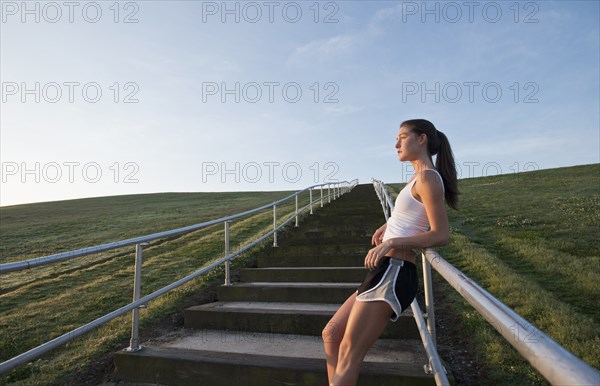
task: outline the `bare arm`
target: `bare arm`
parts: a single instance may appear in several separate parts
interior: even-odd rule
[[[376,230],[372,237],[372,245],[378,245],[382,243],[382,240],[385,232],[387,228],[387,223],[384,223],[383,225]]]
[[[372,270],[377,267],[387,252],[393,248],[397,250],[409,250],[425,248],[448,244],[449,228],[447,215],[445,206],[442,186],[437,178],[421,178],[415,186],[416,192],[424,205],[430,226],[429,231],[413,236],[392,238],[380,243],[369,251],[365,259],[365,267]]]

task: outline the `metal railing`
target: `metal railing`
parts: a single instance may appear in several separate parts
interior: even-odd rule
[[[232,259],[273,235],[273,246],[277,247],[277,231],[294,219],[297,227],[300,214],[309,208],[313,214],[313,205],[320,201],[320,207],[323,207],[325,199],[330,202],[351,191],[359,182],[356,180],[314,185],[279,200],[255,209],[222,218],[172,230],[67,252],[50,255],[19,262],[0,264],[0,275],[32,268],[85,256],[131,245],[135,245],[135,265],[133,302],[126,305],[76,329],[75,329],[0,364],[0,375],[5,373],[38,357],[47,352],[76,338],[132,310],[132,333],[130,345],[126,350],[131,351],[141,350],[138,334],[139,318],[139,308],[143,308],[150,301],[198,277],[223,264],[225,265],[225,285],[230,285],[229,264]],[[220,223],[225,223],[225,256],[203,268],[184,277],[144,297],[140,297],[141,279],[141,271],[143,256],[143,249],[150,241],[191,232]],[[231,253],[229,249],[229,225],[231,221],[273,207],[273,229],[252,242]],[[295,212],[287,219],[277,226],[277,205],[295,197]],[[307,191],[309,192],[309,203],[299,209],[298,196]],[[312,200],[314,190],[320,190],[320,198]],[[323,195],[326,186],[326,196]]]
[[[433,373],[434,378],[437,385],[449,386],[449,382],[446,373],[436,349],[435,326],[435,318],[434,311],[430,263],[425,259],[423,259],[423,271],[424,281],[426,315],[423,314],[416,297],[411,304],[411,309],[421,337],[429,362],[424,367],[426,373]],[[374,188],[381,203],[386,221],[389,219],[394,208],[394,204],[390,196],[384,183],[378,180],[373,179]]]
[[[448,381],[435,348],[435,325],[432,290],[431,285],[431,266],[485,319],[547,380],[552,384],[559,385],[600,385],[600,372],[564,348],[477,284],[431,249],[425,249],[422,254],[426,307],[427,331],[425,331],[425,325],[421,311],[415,299],[411,305],[433,372],[437,385],[447,385]],[[383,208],[387,220],[393,209],[394,205],[383,182],[373,179],[374,186]],[[527,331],[528,339],[515,339],[515,331]],[[390,211],[389,215],[386,210]]]

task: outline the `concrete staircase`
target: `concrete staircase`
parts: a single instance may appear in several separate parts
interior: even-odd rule
[[[322,208],[315,208],[315,214],[303,218],[299,227],[278,238],[279,246],[258,259],[258,267],[241,270],[241,282],[218,288],[218,302],[196,306],[185,310],[185,329],[174,339],[158,346],[147,346],[138,353],[119,352],[115,356],[115,376],[123,381],[177,385],[326,385],[327,379],[321,332],[342,302],[356,290],[366,272],[362,265],[373,231],[383,223],[381,208],[371,184],[357,186],[354,190]],[[382,336],[368,353],[361,370],[359,385],[433,385],[433,377],[424,373],[423,366],[427,361],[412,314],[405,312],[396,323],[390,323]]]

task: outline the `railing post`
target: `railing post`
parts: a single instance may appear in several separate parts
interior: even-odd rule
[[[230,253],[230,248],[229,227],[230,221],[225,221],[224,223],[225,241],[225,246],[224,250],[225,252],[225,256],[228,256]],[[228,287],[231,283],[230,276],[230,262],[228,259],[225,263],[225,280],[224,285]]]
[[[309,197],[310,213],[312,216],[313,212],[313,208],[312,201],[313,203],[312,194],[312,189],[309,189]]]
[[[328,194],[328,203],[331,203],[331,194],[330,192],[331,184],[328,184],[327,192]]]
[[[295,227],[298,227],[299,225],[298,220],[299,222],[298,213],[298,195],[296,195],[295,198]]]
[[[141,274],[143,258],[143,247],[148,245],[148,243],[142,243],[140,244],[136,244],[135,261],[134,286],[133,299],[134,302],[140,299],[141,293]],[[130,341],[130,345],[125,351],[134,352],[141,350],[142,348],[139,343],[139,307],[132,310],[132,333]]]
[[[273,222],[274,234],[274,238],[273,247],[277,247],[277,233],[275,229],[277,228],[276,220],[277,221],[276,205],[273,205]]]
[[[424,285],[425,299],[427,328],[432,339],[434,346],[437,347],[436,333],[435,328],[435,321],[434,304],[432,288],[431,265],[427,259],[425,255],[425,251],[423,249],[422,254],[422,261],[423,269]]]
[[[321,193],[321,197],[320,204],[321,208],[323,208],[323,186],[321,185],[320,189]]]

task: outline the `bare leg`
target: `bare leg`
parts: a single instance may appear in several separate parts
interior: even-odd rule
[[[338,360],[338,355],[340,344],[342,340],[350,312],[355,301],[357,294],[355,292],[347,299],[330,320],[324,329],[322,333],[327,364],[327,368],[329,383],[332,381]]]
[[[332,385],[356,385],[358,378],[362,362],[368,350],[379,337],[385,328],[393,312],[391,308],[386,302],[380,301],[373,301],[369,302],[355,302],[350,313],[344,335],[341,343],[339,347],[339,356],[334,376],[330,383]]]

